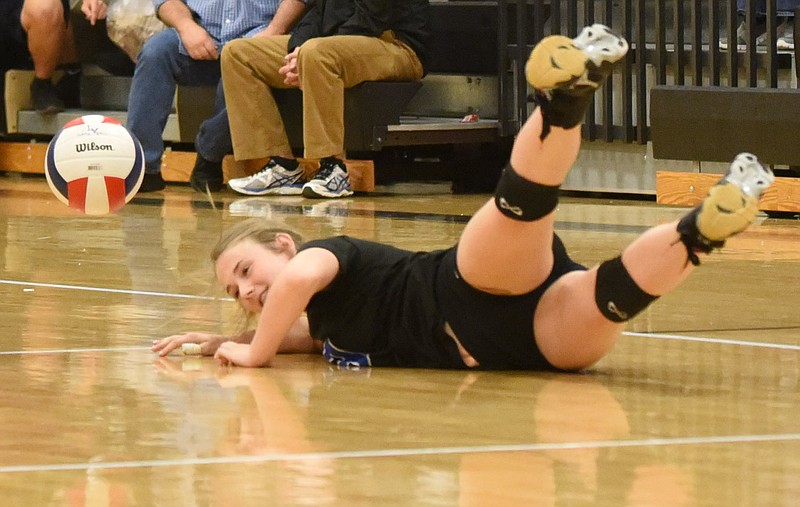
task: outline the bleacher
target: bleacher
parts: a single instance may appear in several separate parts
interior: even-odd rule
[[[457,23],[462,22],[459,33],[464,33],[477,23],[485,27],[496,25],[496,2],[433,2],[433,9],[447,10],[434,16],[435,46],[442,52],[435,52],[429,75],[420,83],[365,83],[345,92],[346,149],[349,155],[365,163],[355,164],[354,183],[359,190],[369,190],[374,179],[370,174],[360,175],[362,171],[371,172],[373,154],[389,147],[481,143],[495,143],[498,138],[498,69],[496,47],[474,39],[466,46],[459,47],[462,57],[453,57],[454,41],[447,42]],[[109,75],[89,65],[86,69],[81,88],[81,109],[73,109],[51,116],[44,116],[31,109],[29,90],[32,71],[11,70],[7,73],[5,98],[7,134],[16,139],[31,138],[35,143],[24,148],[26,152],[41,150],[36,142],[44,144],[66,121],[91,113],[108,115],[125,122],[130,78]],[[166,151],[163,163],[163,174],[167,181],[188,181],[194,154],[187,155],[186,146],[193,142],[198,126],[212,109],[214,89],[206,87],[179,87],[163,136],[165,141],[175,149]],[[298,90],[276,90],[276,97],[283,114],[291,143],[299,152],[302,147],[301,95]],[[251,169],[226,160],[224,168],[227,177],[236,177]],[[479,114],[477,121],[465,123],[460,120],[473,112]],[[11,170],[30,170],[26,157],[19,162],[26,167],[12,167]],[[465,57],[473,48],[480,50],[481,58]]]
[[[778,93],[796,99],[797,69],[795,53],[775,50],[775,23],[768,24],[767,47],[749,45],[730,52],[720,47],[720,39],[735,31],[737,24],[735,0],[675,3],[664,0],[549,0],[544,2],[525,0],[433,0],[433,59],[429,74],[419,83],[368,83],[347,92],[346,137],[348,156],[364,162],[357,170],[355,185],[361,190],[369,190],[374,182],[374,161],[382,161],[381,152],[425,146],[485,145],[502,147],[489,165],[503,164],[509,142],[533,107],[523,73],[525,60],[534,43],[551,32],[574,34],[584,25],[601,21],[627,36],[632,50],[612,80],[597,97],[585,120],[583,153],[563,188],[568,190],[655,194],[659,202],[685,204],[696,198],[696,182],[724,171],[726,155],[720,150],[713,156],[681,149],[680,134],[692,133],[700,141],[707,116],[701,112],[714,107],[722,91],[734,94],[733,104],[744,99],[769,128],[768,119],[781,117],[780,102],[766,99]],[[81,114],[97,112],[125,119],[129,79],[89,71],[82,82],[83,110],[69,110],[49,119],[31,111],[27,92],[30,73],[12,70],[8,75],[5,100],[9,142],[0,143],[0,157],[12,147],[20,170],[30,170],[30,160],[62,123]],[[197,127],[212,106],[212,89],[181,87],[176,96],[175,107],[163,136],[173,148],[164,155],[164,176],[169,181],[186,181],[194,159],[191,147]],[[296,91],[281,92],[281,106],[288,118],[287,127],[294,147],[301,148],[300,102]],[[741,148],[770,154],[767,142],[794,144],[791,129],[776,129]],[[797,161],[769,155],[766,160],[777,167],[779,174],[790,176]],[[734,140],[738,116],[732,114],[729,122],[715,127],[716,134]],[[234,177],[252,169],[225,161],[226,177]],[[781,210],[800,210],[800,199],[778,199]],[[665,193],[660,190],[665,180],[681,182]],[[474,113],[479,120],[465,124],[461,118]],[[486,164],[476,163],[463,171],[476,171]],[[721,143],[701,141],[711,149],[720,147]],[[774,12],[775,0],[767,0],[768,11]],[[671,94],[666,102],[658,100],[665,92]],[[683,107],[670,107],[676,99]]]

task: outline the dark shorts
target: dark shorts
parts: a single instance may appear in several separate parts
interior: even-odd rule
[[[437,299],[444,317],[465,349],[478,361],[481,369],[555,370],[544,357],[536,345],[533,329],[533,315],[542,295],[549,286],[566,273],[587,268],[570,260],[560,239],[554,235],[553,249],[554,255],[553,271],[544,283],[530,293],[517,296],[502,296],[490,294],[474,288],[464,281],[458,272],[456,264],[456,249],[451,250],[443,260],[437,279]]]
[[[22,27],[20,17],[23,0],[0,0],[0,49],[0,85],[0,91],[4,88],[5,72],[9,69],[32,69],[33,67],[30,54],[28,50],[26,34]],[[5,126],[3,110],[3,106],[0,106],[0,112],[3,116],[0,120],[0,133],[5,132]]]

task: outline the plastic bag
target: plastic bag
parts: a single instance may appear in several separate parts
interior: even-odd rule
[[[156,16],[152,0],[112,0],[107,9],[107,29],[109,38],[129,55],[131,59],[135,62],[139,52],[147,39],[151,36],[167,28]]]

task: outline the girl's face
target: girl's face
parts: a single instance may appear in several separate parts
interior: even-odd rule
[[[256,313],[262,309],[268,290],[291,258],[291,252],[276,252],[250,239],[245,239],[233,245],[223,252],[217,260],[215,268],[217,279],[229,295],[238,301],[247,312]]]

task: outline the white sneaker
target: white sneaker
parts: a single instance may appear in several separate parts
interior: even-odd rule
[[[742,193],[755,199],[758,200],[763,192],[773,183],[775,178],[774,174],[770,168],[761,164],[757,157],[751,153],[743,152],[736,156],[731,164],[727,173],[718,184],[732,183],[741,188]]]
[[[310,198],[338,198],[351,196],[353,193],[346,166],[341,160],[331,157],[320,160],[320,169],[314,177],[302,187],[302,196]]]
[[[697,219],[697,228],[704,237],[713,241],[721,241],[743,230],[752,223],[758,212],[758,203],[762,193],[774,182],[775,177],[770,168],[761,164],[755,155],[748,153],[740,153],[733,161],[727,173],[711,190],[701,206]]]
[[[269,194],[282,195],[300,195],[303,191],[304,170],[300,165],[294,170],[286,169],[274,160],[270,159],[263,169],[257,173],[247,177],[231,179],[228,184],[231,189],[239,193],[247,195],[265,195]]]
[[[677,229],[681,241],[686,247],[689,262],[695,265],[700,265],[700,259],[697,254],[701,252],[708,253],[725,245],[726,239],[746,229],[754,220],[758,212],[760,195],[772,184],[775,178],[770,168],[762,165],[755,156],[749,153],[740,153],[733,161],[728,172],[710,190],[708,195],[699,206],[695,207],[678,222]]]
[[[600,24],[595,24],[584,28],[578,36],[573,40],[573,44],[585,54],[595,65],[599,67],[605,63],[609,63],[613,64],[623,58],[627,53],[629,46],[626,40],[613,32],[607,26]]]
[[[779,26],[778,34],[778,38],[776,43],[777,49],[784,50],[794,50],[794,30],[793,19],[790,18]]]
[[[794,50],[793,24],[793,20],[790,16],[789,18],[778,18],[785,20],[776,27],[776,38],[777,36],[776,47],[779,50]],[[737,36],[739,48],[743,50],[746,49],[746,44],[747,30],[745,24],[743,23],[737,31]],[[767,41],[766,26],[762,24],[757,27],[759,34],[756,38],[756,45],[760,47],[766,46]],[[726,48],[720,44],[721,49],[726,49]]]

